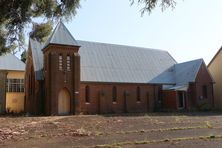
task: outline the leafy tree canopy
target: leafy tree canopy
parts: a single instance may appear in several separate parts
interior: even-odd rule
[[[30,37],[39,41],[44,41],[45,37],[49,35],[52,29],[52,24],[60,19],[68,20],[72,18],[76,13],[76,9],[80,7],[80,0],[0,0],[0,54],[7,52],[14,51],[17,47],[24,48],[24,42],[25,28],[32,24],[32,30],[30,33]],[[40,17],[44,22],[38,23],[34,21]]]
[[[154,8],[159,5],[161,8],[163,12],[166,8],[172,7],[170,8],[174,8],[176,4],[176,1],[174,0],[130,0],[132,5],[133,4],[136,2],[139,4],[143,5],[141,11],[142,15],[146,12],[147,12],[151,13]]]

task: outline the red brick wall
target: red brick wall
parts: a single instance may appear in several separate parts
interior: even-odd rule
[[[33,64],[32,53],[30,47],[28,50],[28,56],[26,65],[25,80],[25,86],[24,84],[25,90],[25,111],[32,114],[37,114],[40,112],[38,111],[39,107],[38,94],[39,86],[38,81],[35,80],[35,74]]]
[[[43,113],[47,115],[58,115],[58,95],[61,89],[65,88],[69,91],[71,99],[71,110],[70,114],[88,113],[89,114],[105,113],[144,112],[153,111],[157,101],[159,100],[161,87],[156,85],[143,84],[103,83],[90,83],[80,82],[80,58],[78,54],[78,47],[63,46],[55,45],[51,45],[44,49],[44,67],[43,71],[44,75],[44,81],[37,81],[34,79],[34,75],[32,59],[30,59],[27,65],[26,82],[26,100],[27,98],[26,108],[28,112],[35,114]],[[58,58],[61,53],[63,56],[64,64],[64,71],[59,71],[58,64]],[[71,56],[71,71],[66,71],[66,66],[65,62],[67,53]],[[90,88],[90,103],[85,103],[85,87],[87,84]],[[114,103],[112,100],[112,89],[115,85],[117,89],[117,101]],[[30,97],[29,83],[31,83],[35,91]],[[137,89],[138,85],[140,88],[140,101],[137,101]],[[33,80],[31,81],[28,80],[29,75],[32,75]],[[32,57],[31,52],[29,57]],[[45,108],[41,110],[42,106]]]
[[[70,105],[71,103],[70,110],[71,108],[70,114],[75,114],[75,111],[78,110],[78,97],[80,77],[80,59],[78,53],[78,51],[79,47],[68,46],[50,45],[48,47],[44,49],[44,62],[45,88],[45,113],[48,115],[57,115],[58,113],[58,97],[59,93],[63,88],[67,89],[70,95],[71,101]],[[69,55],[71,59],[70,60],[70,65],[71,69],[69,72],[67,69],[67,64],[66,60],[68,54]],[[63,56],[62,57],[62,70],[59,70],[59,55]]]
[[[81,83],[80,86],[80,108],[81,112],[89,114],[106,113],[119,113],[130,112],[128,113],[135,112],[142,112],[153,111],[154,107],[154,103],[155,97],[159,95],[153,93],[157,91],[154,91],[155,88],[159,89],[161,87],[155,87],[151,85],[133,84],[117,84],[87,83]],[[90,89],[90,103],[86,103],[85,98],[85,87],[88,85]],[[117,101],[114,103],[112,99],[112,90],[113,86],[116,86],[117,90]],[[137,89],[138,85],[140,88],[140,101],[137,101]]]
[[[203,104],[207,104],[212,107],[213,107],[213,81],[205,65],[206,64],[202,64],[198,73],[196,77],[196,79],[195,83],[190,83],[188,91],[188,100],[187,105],[188,103],[188,109],[194,109],[192,108],[199,109]],[[202,88],[204,85],[207,86],[207,98],[203,98],[201,97],[203,94],[203,90]]]
[[[176,98],[177,100],[177,95],[176,93],[178,92],[174,91],[170,91],[170,90],[168,91],[163,91],[163,97],[162,101],[163,109],[168,109],[177,110],[177,103]]]

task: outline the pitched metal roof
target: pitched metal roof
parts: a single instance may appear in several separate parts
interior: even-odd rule
[[[187,83],[191,82],[195,82],[196,77],[200,68],[202,63],[204,62],[203,59],[196,59],[198,60],[187,61],[189,62],[180,63],[175,65],[176,77],[176,83],[178,86],[187,84]]]
[[[54,30],[46,42],[44,46],[45,47],[49,45],[50,44],[57,44],[64,45],[79,46],[75,39],[74,38],[62,22],[59,22]]]
[[[44,43],[41,43],[37,41],[30,38],[29,42],[31,49],[33,60],[33,65],[35,73],[36,78],[37,80],[41,80],[43,79],[43,75],[42,71],[43,67],[43,54],[42,50],[44,46]]]
[[[4,54],[0,56],[0,70],[6,70],[21,71],[25,71],[25,64],[19,59],[14,55],[10,53],[6,53],[8,54]]]
[[[202,63],[204,63],[203,59],[196,59],[198,60],[194,60],[182,63],[176,64],[172,66],[168,69],[156,77],[152,80],[151,81],[152,83],[167,84],[175,84],[171,87],[175,88],[188,85],[189,82],[195,82],[196,77]],[[167,89],[172,89],[172,88],[168,86]]]
[[[177,62],[171,56],[167,51],[136,47],[127,46],[110,44],[92,42],[82,41],[76,41],[62,22],[60,22],[56,27],[52,34],[45,43],[40,43],[34,40],[30,39],[30,45],[32,52],[33,57],[34,69],[36,73],[36,79],[39,80],[44,79],[42,74],[43,64],[43,56],[42,49],[46,47],[49,44],[56,44],[77,46],[81,46],[79,51],[81,58],[81,81],[100,82],[108,82],[131,83],[147,83],[151,80],[156,76]]]
[[[90,82],[106,82],[129,83],[145,83],[166,84],[171,85],[174,87],[178,87],[186,85],[190,82],[194,82],[198,71],[203,61],[202,59],[195,60],[178,64],[176,62],[167,51],[145,48],[111,44],[94,42],[82,41],[76,41],[61,21],[55,29],[45,44],[44,43],[40,43],[34,40],[30,39],[30,44],[32,52],[33,57],[34,69],[36,73],[36,79],[39,80],[44,79],[42,74],[43,64],[43,56],[42,49],[49,44],[57,44],[77,46],[81,46],[79,52],[80,56],[81,76],[81,81]]]
[[[79,51],[81,59],[81,81],[106,82],[134,83],[147,83],[155,77],[171,66],[177,62],[171,57],[167,51],[137,47],[118,45],[101,43],[93,42],[81,41],[77,41],[81,47]]]
[[[96,82],[107,82],[130,83],[148,83],[155,77],[176,63],[176,62],[170,55],[167,51],[136,47],[110,44],[93,42],[83,41],[77,41],[79,46],[81,46],[79,51],[81,63],[81,81]],[[43,67],[43,54],[41,50],[43,48],[43,44],[41,44],[34,40],[30,40],[30,44],[32,49],[34,66],[35,71],[37,76],[36,79],[39,80],[43,79],[42,71]]]
[[[150,81],[151,83],[160,84],[164,84],[171,85],[169,84],[175,85],[176,83],[175,69],[175,65],[173,65],[175,64],[171,65],[171,67],[170,67],[155,77]]]

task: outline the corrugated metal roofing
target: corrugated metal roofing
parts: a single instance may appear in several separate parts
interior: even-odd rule
[[[149,83],[149,81],[162,72],[177,62],[171,57],[167,51],[159,50],[137,47],[118,45],[102,43],[83,41],[77,41],[80,46],[81,46],[79,51],[81,63],[81,81],[100,82],[108,82],[131,83]],[[34,64],[34,68],[37,73],[37,79],[43,79],[43,75],[41,74],[41,70],[43,67],[43,54],[41,50],[43,44],[40,44],[36,41],[30,40],[33,54]]]
[[[21,71],[25,71],[25,65],[22,61],[12,54],[10,53],[6,53],[8,54],[4,54],[0,56],[0,70],[6,70]]]
[[[74,38],[62,22],[59,22],[54,30],[46,42],[44,46],[45,47],[49,44],[59,44],[64,45],[79,46],[75,39]]]
[[[36,41],[30,39],[30,43],[32,51],[34,67],[36,74],[36,79],[40,80],[43,79],[42,68],[43,70],[43,56],[42,49],[49,44],[57,44],[68,45],[81,46],[79,51],[81,58],[81,81],[102,82],[109,82],[132,83],[147,83],[155,77],[171,66],[177,62],[171,57],[167,51],[136,47],[109,44],[92,42],[82,41],[76,41],[62,22],[60,22],[55,29],[45,44],[40,43]]]
[[[110,82],[133,83],[147,83],[159,74],[177,62],[171,57],[167,51],[159,50],[144,48],[127,46],[110,44],[92,42],[82,41],[77,41],[81,47],[79,51],[81,59],[81,81],[106,82]]]
[[[187,85],[188,85],[189,82],[195,82],[196,77],[202,63],[203,63],[203,59],[198,59],[196,60],[190,61],[182,63],[176,64],[171,67],[156,77],[152,80],[151,81],[152,83],[167,84],[174,84],[173,88],[169,87],[166,89],[173,89],[179,87],[183,87]]]
[[[151,83],[162,84],[176,84],[176,78],[175,69],[175,65],[171,66],[171,67],[167,69],[163,72],[155,77],[150,81]]]
[[[33,66],[35,71],[35,75],[37,80],[41,80],[43,79],[43,75],[42,71],[43,67],[43,54],[42,49],[44,45],[44,43],[41,43],[35,40],[30,39],[29,42],[29,43],[31,47],[32,54],[33,60]]]
[[[81,81],[92,82],[107,82],[130,83],[147,83],[172,84],[176,87],[186,85],[190,82],[194,81],[201,64],[202,64],[203,60],[201,59],[196,60],[178,64],[176,62],[167,51],[145,48],[110,44],[75,40],[62,22],[60,22],[57,26],[48,40],[45,44],[30,39],[30,43],[32,51],[34,67],[36,74],[36,79],[40,80],[43,79],[42,68],[43,70],[43,56],[42,49],[49,44],[59,44],[66,45],[81,46],[79,52],[80,56],[81,75]]]
[[[179,86],[187,84],[189,82],[195,82],[196,77],[202,63],[203,63],[203,59],[196,59],[198,60],[187,61],[189,62],[180,63],[175,65],[176,77],[176,84]]]

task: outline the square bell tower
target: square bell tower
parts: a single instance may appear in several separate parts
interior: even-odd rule
[[[42,48],[43,53],[44,67],[44,71],[45,97],[44,101],[45,107],[44,106],[45,114],[50,115],[59,115],[78,114],[79,110],[79,106],[80,74],[80,56],[78,52],[80,47],[77,42],[62,22],[59,22],[49,38],[48,39],[43,49]]]

